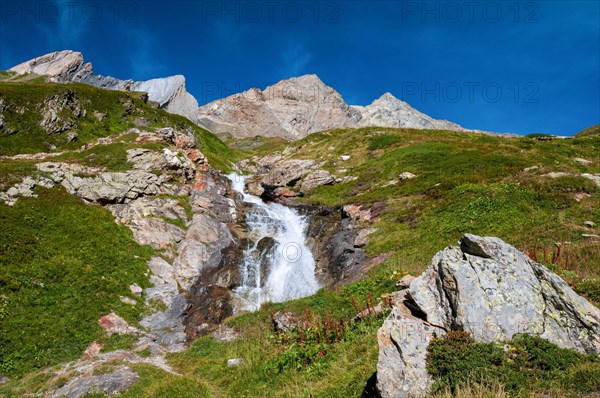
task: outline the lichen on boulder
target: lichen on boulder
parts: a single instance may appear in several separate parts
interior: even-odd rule
[[[380,351],[378,366],[377,387],[383,397],[417,397],[426,395],[433,381],[426,371],[426,348],[431,338],[443,335],[452,330],[464,330],[478,342],[505,342],[522,333],[539,336],[559,346],[590,354],[600,354],[600,310],[574,292],[567,283],[544,266],[535,262],[512,246],[497,238],[466,234],[461,239],[458,247],[449,247],[437,253],[424,273],[410,284],[403,300],[396,304],[378,334]]]

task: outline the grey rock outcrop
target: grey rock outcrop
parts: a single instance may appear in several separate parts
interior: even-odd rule
[[[226,225],[205,214],[196,214],[191,221],[184,239],[180,245],[179,250],[179,254],[173,264],[175,278],[183,289],[189,290],[204,268],[209,267],[213,268],[219,265],[222,254],[222,250],[226,248],[233,242],[233,238],[229,230]]]
[[[153,171],[158,170],[162,171],[173,172],[184,177],[189,180],[195,177],[196,169],[192,161],[185,156],[180,155],[176,152],[166,148],[163,149],[162,153],[144,148],[135,148],[127,150],[127,158],[128,162],[132,163],[135,170]]]
[[[139,197],[147,195],[155,195],[160,193],[160,186],[162,183],[162,178],[152,173],[140,171],[132,171],[124,173],[108,172],[102,173],[95,177],[81,177],[69,175],[60,182],[66,189],[70,193],[79,197],[89,202],[95,202],[104,204],[117,203],[126,203]]]
[[[390,315],[378,333],[380,352],[378,366],[377,386],[383,397],[420,397],[426,394],[432,381],[426,370],[425,357],[427,345],[433,337],[442,335],[451,330],[463,330],[468,332],[479,342],[503,342],[520,333],[537,335],[561,347],[584,353],[600,353],[600,310],[579,296],[559,277],[540,264],[534,262],[521,252],[497,238],[481,237],[467,234],[461,238],[459,247],[449,247],[436,254],[424,274],[412,281],[403,301],[395,305]]]
[[[161,192],[161,186],[163,182],[163,177],[149,172],[135,170],[127,172],[104,172],[92,177],[80,177],[79,174],[92,174],[98,170],[75,164],[71,164],[51,162],[44,162],[35,164],[39,171],[50,173],[50,179],[55,183],[63,185],[68,192],[89,202],[108,204],[127,203],[139,197],[150,195],[155,195]]]
[[[254,88],[210,103],[199,108],[196,121],[202,126],[215,133],[231,133],[234,137],[267,136],[278,136],[290,139],[298,139],[315,132],[336,128],[373,126],[442,129],[468,131],[459,125],[443,120],[436,120],[416,110],[406,103],[387,93],[366,107],[348,105],[337,91],[323,83],[316,75],[304,75],[279,82],[262,90]]]
[[[268,200],[280,201],[289,198],[303,195],[322,185],[331,185],[341,181],[328,171],[317,168],[321,165],[314,161],[309,159],[284,159],[281,154],[271,154],[261,158],[255,157],[250,161],[240,162],[239,167],[245,170],[253,171],[253,177],[248,179],[247,184],[247,191],[257,196],[261,196]]]
[[[310,170],[314,169],[318,165],[312,160],[303,160],[291,159],[278,162],[270,166],[265,166],[264,171],[263,169],[264,176],[261,181],[264,186],[273,187],[294,186],[302,177],[302,176]]]
[[[183,238],[185,232],[178,227],[165,221],[180,219],[187,223],[187,216],[185,211],[178,203],[176,199],[152,198],[143,197],[129,203],[110,205],[109,208],[118,222],[126,225],[132,230],[135,239],[138,243],[151,245],[154,249],[164,250],[179,243]]]
[[[185,77],[181,75],[170,76],[170,77],[137,82],[98,75],[93,74],[93,64],[84,61],[82,53],[69,50],[65,50],[47,54],[22,63],[11,68],[10,71],[21,75],[27,73],[47,76],[50,81],[57,82],[73,82],[89,84],[103,89],[147,92],[149,100],[158,103],[160,107],[171,113],[179,114],[194,120],[198,107],[196,99],[186,91]]]
[[[300,191],[303,193],[307,193],[315,189],[320,186],[325,185],[330,185],[336,182],[336,178],[332,174],[325,170],[320,169],[314,171],[310,173],[304,178],[300,187]]]
[[[67,91],[53,95],[44,102],[43,110],[41,110],[42,118],[39,125],[49,134],[59,134],[65,131],[76,128],[78,125],[79,118],[84,117],[86,112],[74,92],[68,89]]]
[[[62,397],[73,398],[80,398],[95,393],[103,393],[112,396],[124,391],[133,385],[139,378],[138,374],[133,371],[128,367],[124,366],[110,373],[97,375],[91,375],[79,377],[72,380],[64,386],[57,390],[52,396],[54,398]]]

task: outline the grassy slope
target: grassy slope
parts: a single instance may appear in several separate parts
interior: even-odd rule
[[[127,293],[131,283],[148,286],[146,261],[153,252],[149,247],[139,246],[133,241],[131,231],[126,227],[117,225],[109,212],[103,208],[87,205],[60,189],[40,189],[38,198],[22,198],[11,208],[0,202],[0,265],[2,269],[0,279],[0,373],[13,376],[55,363],[76,358],[93,340],[101,338],[103,332],[97,323],[98,318],[113,310],[132,322],[140,318],[143,302]],[[139,305],[131,306],[119,301],[120,294],[137,300]]]

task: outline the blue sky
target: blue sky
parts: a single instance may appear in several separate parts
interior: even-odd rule
[[[433,117],[451,120],[469,128],[524,134],[536,132],[569,135],[591,125],[600,123],[600,1],[479,1],[244,1],[190,0],[186,1],[84,0],[43,1],[0,0],[0,69],[6,69],[25,60],[53,51],[68,49],[81,51],[99,74],[139,80],[178,74],[186,75],[188,89],[201,104],[254,86],[261,87],[296,75],[315,73],[325,82],[339,91],[349,104],[366,105],[387,91]]]

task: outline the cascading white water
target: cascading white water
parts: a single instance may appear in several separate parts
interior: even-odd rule
[[[233,189],[242,194],[244,201],[254,205],[253,209],[248,212],[246,221],[252,238],[255,243],[245,249],[243,262],[240,266],[241,285],[234,290],[236,311],[254,311],[260,308],[261,304],[267,302],[280,302],[308,296],[314,294],[319,288],[315,275],[315,260],[305,241],[305,235],[307,227],[307,220],[293,209],[276,203],[265,203],[260,198],[245,192],[245,177],[232,173],[227,176],[232,182]],[[259,242],[265,238],[273,238],[274,246],[272,250],[261,253]],[[267,268],[261,271],[261,266],[266,260]]]

